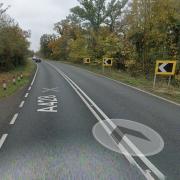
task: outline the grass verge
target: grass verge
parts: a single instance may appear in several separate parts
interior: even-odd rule
[[[162,78],[162,77],[157,79],[156,87],[157,88],[153,89],[153,77],[149,77],[151,78],[148,80],[143,76],[134,77],[130,76],[131,75],[126,72],[121,72],[114,69],[113,68],[110,73],[110,69],[106,68],[103,74],[102,70],[102,67],[98,66],[88,65],[80,64],[76,64],[69,62],[62,62],[68,64],[85,69],[90,71],[113,79],[138,88],[149,92],[154,94],[179,103],[180,103],[180,88],[172,86],[168,87],[166,78]]]
[[[32,74],[35,70],[35,65],[32,61],[28,60],[27,61],[26,65],[22,66],[19,67],[14,70],[7,72],[0,73],[0,98],[4,98],[14,94],[14,93],[23,88],[30,82],[30,78]],[[5,80],[7,84],[7,88],[5,91],[3,88],[3,80]],[[19,81],[18,82],[18,77],[21,73],[23,74],[23,78]],[[13,84],[12,79],[13,81],[13,76],[17,77],[16,78],[16,85]]]

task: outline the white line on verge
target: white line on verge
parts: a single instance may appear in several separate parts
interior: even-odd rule
[[[24,105],[25,101],[22,101],[20,105],[19,104],[19,108],[22,108]]]
[[[29,94],[30,93],[26,93],[25,98],[27,98]]]
[[[8,135],[9,134],[3,134],[0,140],[0,149],[1,149]]]
[[[15,114],[10,123],[10,125],[13,125],[15,122],[18,116],[18,112],[17,114]]]
[[[29,92],[31,89],[31,85],[28,89]]]

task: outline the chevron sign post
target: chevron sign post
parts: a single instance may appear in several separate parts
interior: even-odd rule
[[[106,67],[108,67],[111,73],[111,68],[113,65],[113,58],[104,58],[103,60],[102,69],[104,74],[105,68]]]
[[[84,64],[90,64],[91,63],[91,59],[89,58],[84,58],[83,60]]]
[[[155,73],[158,75],[174,75],[175,73],[176,65],[176,61],[157,61],[156,64],[156,69]]]
[[[157,74],[158,75],[165,75],[169,76],[169,79],[168,86],[170,85],[171,77],[172,76],[175,74],[176,66],[177,62],[173,60],[173,61],[162,60],[158,60],[157,62],[156,60],[156,67],[155,71],[154,82],[153,87],[155,87],[156,81]]]

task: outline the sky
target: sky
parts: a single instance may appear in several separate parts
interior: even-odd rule
[[[53,33],[53,24],[63,19],[69,14],[70,8],[74,7],[74,6],[78,5],[78,1],[76,0],[1,0],[2,3],[4,3],[4,7],[11,6],[7,12],[10,16],[16,20],[22,29],[27,30],[31,30],[31,49],[37,51],[40,47],[39,43],[41,35],[45,34],[46,33]]]

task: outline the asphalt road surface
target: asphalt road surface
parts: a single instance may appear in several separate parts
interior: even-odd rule
[[[19,109],[12,118],[7,120],[9,127],[0,132],[0,179],[65,179],[75,179],[130,180],[136,180],[147,179],[151,177],[155,179],[163,178],[162,174],[169,180],[180,180],[180,107],[170,103],[120,84],[100,76],[97,76],[85,70],[68,65],[55,62],[43,62],[38,65],[38,70],[36,75],[20,104]],[[156,154],[141,157],[131,156],[116,152],[102,145],[93,135],[92,130],[101,115],[102,120],[104,116],[110,119],[122,119],[129,120],[143,124],[152,129],[161,136],[164,142],[164,148]],[[100,108],[99,110],[96,105]]]

